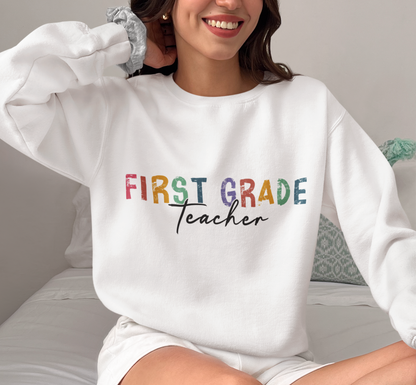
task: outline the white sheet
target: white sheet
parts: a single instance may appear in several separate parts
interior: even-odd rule
[[[92,268],[87,268],[83,269],[77,268],[70,268],[57,275],[42,287],[42,289],[37,292],[28,299],[25,304],[38,301],[52,300],[79,299],[94,299],[99,300],[93,285],[92,276]]]
[[[401,340],[400,336],[392,327],[388,314],[380,309],[374,299],[368,286],[361,286],[328,282],[310,282],[307,304],[307,327],[309,338],[309,346],[314,355],[314,360],[319,363],[326,363],[339,361],[367,353]]]
[[[22,305],[17,312],[0,327],[0,384],[19,385],[96,385],[96,361],[104,339],[118,317],[103,306],[97,297],[92,284],[91,269],[79,269],[71,268],[56,276]],[[311,282],[306,315],[311,349],[315,357],[315,361],[321,363],[333,362],[369,352],[400,340],[398,335],[391,326],[388,315],[379,309],[373,299],[368,287],[330,283]]]
[[[65,271],[54,278],[24,303],[13,316],[0,326],[0,384],[17,385],[86,385],[96,384],[96,361],[104,339],[110,329],[116,322],[118,316],[106,309],[98,299],[92,286],[91,269],[76,269],[72,268]]]
[[[317,282],[310,282],[308,296],[307,305],[314,305],[339,306],[353,306],[364,305],[379,308],[374,299],[368,286],[363,286],[347,284],[342,284],[331,282]]]

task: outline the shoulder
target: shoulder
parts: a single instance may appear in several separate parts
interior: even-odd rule
[[[281,89],[285,90],[287,92],[292,92],[294,93],[299,92],[320,93],[324,93],[328,91],[326,85],[321,81],[317,79],[307,76],[302,75],[294,76],[292,80],[284,80],[278,83],[271,84],[272,88]],[[273,80],[274,76],[266,71],[265,76],[265,80]]]
[[[307,76],[301,75],[297,75],[299,76],[295,76],[292,82],[294,86],[300,89],[307,90],[309,90],[313,92],[327,92],[327,88],[325,84],[321,81],[317,79]]]
[[[272,84],[267,86],[269,95],[273,100],[280,101],[291,108],[298,110],[309,111],[315,115],[320,111],[325,114],[328,120],[331,124],[339,120],[345,113],[345,109],[322,81],[308,76],[299,75],[294,77],[291,81],[284,81]]]
[[[153,75],[148,75],[136,76],[128,79],[120,77],[105,77],[103,78],[107,91],[111,95],[116,95],[121,93],[125,96],[132,96],[141,97],[145,96],[148,97],[151,95],[157,95],[163,92],[164,86],[164,75],[160,74]]]
[[[299,75],[290,80],[284,80],[280,82],[267,85],[267,94],[274,99],[279,100],[283,100],[297,106],[306,105],[304,106],[313,105],[319,105],[323,107],[327,104],[329,91],[325,84],[319,80],[306,76]]]
[[[166,78],[164,74],[156,73],[158,74],[141,75],[133,77],[127,80],[131,87],[138,89],[143,89],[150,90],[157,92],[163,90],[164,85]]]

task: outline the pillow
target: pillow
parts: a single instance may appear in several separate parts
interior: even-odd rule
[[[313,267],[311,281],[321,281],[354,284],[359,285],[366,285],[366,284],[355,263],[350,253],[342,232],[335,224],[325,216],[321,214]],[[409,219],[412,228],[416,230],[416,161],[415,157],[416,147],[416,142],[411,140],[402,140],[397,138],[384,143],[379,147],[393,168],[395,174],[399,198],[403,208]],[[395,163],[399,160],[410,160],[410,161]]]
[[[329,220],[328,218],[321,214],[320,219],[319,228],[312,273],[311,281],[319,281],[345,283],[359,285],[366,285],[366,284],[351,255],[344,237],[342,231]]]
[[[76,209],[76,217],[74,222],[71,242],[65,252],[65,258],[71,267],[80,268],[92,268],[92,238],[91,215],[91,209],[89,188],[83,185],[81,185],[74,198],[73,203]]]

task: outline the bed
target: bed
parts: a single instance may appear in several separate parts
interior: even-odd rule
[[[19,385],[27,384],[36,385],[86,385],[96,384],[96,361],[104,338],[119,317],[104,307],[95,294],[92,282],[92,268],[70,268],[51,279],[46,285],[27,300],[0,328],[0,384]],[[323,363],[340,360],[369,352],[400,340],[399,336],[390,324],[389,317],[375,303],[367,286],[363,286],[326,282],[311,282],[308,296],[307,317],[310,345],[316,362]]]
[[[91,237],[91,225],[88,189],[82,186],[74,199],[77,215],[74,225],[71,243],[64,255],[72,267],[53,277],[45,286],[35,293],[5,322],[0,327],[0,384],[17,385],[91,385],[97,383],[96,362],[103,340],[119,316],[105,308],[96,295],[92,282]],[[345,253],[338,261],[335,254],[324,250],[320,260],[316,255],[316,271],[318,275],[310,284],[307,302],[307,325],[310,347],[316,362],[323,363],[338,361],[369,352],[401,340],[398,334],[392,327],[388,315],[379,308],[372,297],[370,289],[364,282],[356,282],[358,276],[342,278],[342,270],[322,264],[322,257],[325,262],[332,258],[337,263],[343,263],[351,271],[350,261],[345,262]],[[416,159],[399,163],[394,168],[401,201],[413,228],[416,224]],[[331,225],[328,229],[333,232],[337,229]]]

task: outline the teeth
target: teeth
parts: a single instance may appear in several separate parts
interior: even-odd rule
[[[224,29],[228,29],[230,30],[238,28],[238,22],[232,23],[234,22],[229,22],[221,21],[223,22],[212,20],[205,20],[205,22],[209,25],[213,27]]]

